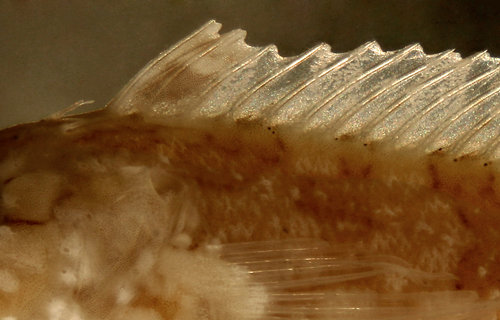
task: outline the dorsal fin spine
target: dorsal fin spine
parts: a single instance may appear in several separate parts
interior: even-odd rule
[[[343,136],[367,143],[381,140],[386,147],[397,149],[403,147],[417,149],[424,155],[433,152],[435,148],[445,146],[459,156],[464,152],[497,154],[492,145],[487,146],[476,141],[495,121],[497,110],[491,104],[491,111],[484,109],[485,103],[497,95],[498,59],[490,58],[486,52],[464,59],[452,51],[426,56],[419,45],[412,45],[398,51],[384,52],[376,42],[368,43],[347,54],[331,53],[328,46],[321,45],[297,57],[285,58],[280,56],[274,46],[255,48],[244,43],[245,32],[237,31],[219,36],[220,25],[212,21],[192,35],[162,54],[135,77],[110,105],[110,109],[124,114],[136,112],[156,123],[175,123],[181,126],[203,125],[201,118],[220,118],[228,124],[242,118],[258,120],[267,126],[285,126],[295,133],[328,133],[321,135],[326,139]],[[461,119],[467,122],[466,128],[471,128],[472,132],[463,132],[456,128],[458,135],[446,136],[452,133],[448,128]],[[475,109],[488,114],[471,116]],[[469,143],[477,144],[478,149],[470,148]]]
[[[441,124],[429,135],[420,142],[423,145],[427,144],[432,145],[435,143],[435,139],[461,116],[468,112],[491,95],[491,92],[485,92],[479,96],[468,101],[461,101],[467,103],[466,105],[462,106],[455,112],[447,115],[443,122],[446,122],[446,125]],[[496,75],[500,69],[497,68],[490,70],[471,79],[457,88],[455,88],[446,94],[438,101],[422,114],[421,117],[422,118],[439,104],[445,104],[452,99],[451,98],[461,94],[473,85],[485,80]],[[442,146],[438,147],[432,146],[428,150],[442,148]],[[457,141],[453,142],[457,144]]]
[[[320,50],[325,47],[320,45],[320,46],[315,47],[303,54],[299,56],[294,59],[292,59],[284,65],[280,67],[277,71],[271,74],[267,77],[258,82],[243,95],[236,100],[231,109],[230,113],[236,118],[241,117],[236,114],[241,105],[245,103],[251,96],[260,90],[268,84],[282,77],[292,70],[300,64],[303,63],[312,57]],[[244,110],[247,112],[248,112],[248,110]]]
[[[462,60],[456,63],[434,75],[420,83],[414,86],[399,100],[389,106],[385,111],[379,115],[372,125],[373,129],[378,126],[390,115],[394,113],[403,106],[406,102],[417,98],[419,94],[423,93],[427,88],[427,90],[432,86],[446,80],[460,70],[466,67],[468,63]],[[389,139],[398,139],[418,120],[437,106],[445,101],[449,92],[436,97],[430,103],[423,105],[419,111],[418,117],[416,114],[405,121],[394,131],[387,136]],[[400,140],[396,142],[396,143],[399,148],[405,145],[398,142],[402,141]]]

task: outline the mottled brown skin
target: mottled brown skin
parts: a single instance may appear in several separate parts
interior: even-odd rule
[[[191,199],[200,214],[200,226],[192,232],[191,250],[215,239],[225,243],[260,240],[312,237],[327,240],[334,244],[359,243],[370,252],[400,257],[417,269],[434,272],[448,272],[458,276],[459,280],[438,284],[428,289],[476,290],[485,298],[495,289],[500,289],[500,200],[496,164],[473,158],[454,159],[447,156],[445,150],[427,156],[418,150],[393,150],[380,142],[363,143],[353,137],[332,137],[318,132],[298,134],[288,127],[271,127],[258,121],[239,121],[232,123],[224,119],[216,119],[195,124],[163,125],[147,123],[138,115],[118,117],[106,110],[90,114],[17,126],[0,132],[0,164],[17,152],[27,160],[17,171],[7,172],[0,167],[0,191],[21,173],[55,170],[67,177],[66,186],[77,185],[85,189],[87,176],[72,167],[79,158],[93,156],[99,159],[130,165],[160,166],[177,178],[199,188],[199,193]],[[3,210],[1,223],[12,226],[21,225],[28,230],[46,222],[34,220],[19,221]],[[154,305],[159,313],[171,312],[171,307],[161,310],[162,304],[147,295],[134,302],[142,307]],[[70,196],[74,190],[65,186],[56,202]],[[430,210],[436,198],[445,205]],[[480,265],[487,270],[483,278],[477,273]],[[159,161],[159,155],[168,157],[169,165]],[[95,201],[108,202],[105,195]],[[82,124],[70,128],[74,121]],[[174,184],[164,187],[176,190]],[[98,192],[89,189],[89,196]],[[430,226],[434,232],[427,230],[425,225]],[[415,289],[408,285],[408,292]]]

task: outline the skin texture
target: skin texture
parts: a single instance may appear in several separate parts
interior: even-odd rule
[[[2,279],[1,316],[52,318],[124,319],[136,317],[147,319],[253,319],[265,315],[268,306],[276,307],[272,292],[293,295],[294,291],[390,294],[430,293],[428,297],[411,296],[398,305],[403,313],[405,304],[422,303],[431,299],[457,310],[462,303],[432,298],[431,292],[471,293],[471,306],[495,311],[497,305],[484,307],[483,302],[496,297],[500,288],[500,266],[498,247],[500,226],[496,162],[478,156],[454,157],[444,148],[431,153],[409,146],[398,148],[384,141],[368,141],[360,134],[331,134],[327,126],[316,130],[299,130],[295,124],[271,122],[270,117],[241,116],[249,109],[231,110],[234,119],[223,114],[209,117],[175,114],[185,100],[192,106],[215,93],[209,91],[239,69],[231,64],[268,52],[278,66],[279,75],[286,74],[288,60],[273,55],[272,48],[259,51],[242,43],[240,30],[223,38],[203,30],[219,29],[213,21],[206,27],[155,60],[139,74],[107,108],[91,113],[65,117],[63,113],[39,122],[17,126],[0,131],[1,256]],[[350,281],[313,282],[339,270],[332,264],[323,267],[320,263],[340,260],[362,262],[367,274]],[[286,263],[309,263],[320,268],[301,286],[294,273],[286,283],[287,270],[303,270],[272,262],[283,256]],[[350,250],[304,248],[310,253],[294,260],[293,249],[300,248],[301,239],[310,239],[333,247],[346,245]],[[250,96],[262,93],[271,82],[265,79],[243,94],[236,107],[245,106]],[[260,263],[277,273],[259,281],[251,279],[253,265]],[[235,245],[233,254],[242,254],[239,265],[223,254],[229,245]],[[327,47],[319,46],[291,66],[296,67]],[[247,242],[255,243],[257,253],[244,253]],[[341,266],[340,270],[351,276],[354,268]],[[275,245],[279,248],[266,257],[266,250]],[[360,49],[380,51],[371,44]],[[382,274],[370,273],[382,264]],[[279,245],[291,243],[289,251]],[[324,312],[328,301],[320,300]],[[232,73],[223,72],[228,65]]]
[[[392,156],[400,166],[389,165],[375,153],[376,147],[360,145],[347,141],[333,141],[314,145],[305,137],[292,137],[256,123],[239,123],[228,127],[212,124],[220,130],[174,129],[146,123],[138,116],[115,118],[103,111],[94,114],[15,127],[2,132],[2,163],[23,163],[3,170],[2,193],[16,194],[15,182],[43,185],[52,183],[51,190],[20,199],[16,210],[3,209],[3,226],[27,235],[38,229],[46,230],[34,232],[47,243],[64,241],[64,229],[47,238],[47,232],[57,226],[71,229],[70,217],[54,216],[54,209],[71,205],[91,214],[103,216],[98,239],[117,247],[120,253],[108,252],[109,258],[102,255],[110,249],[98,246],[102,259],[113,261],[113,270],[127,269],[130,259],[149,246],[172,245],[181,233],[189,236],[186,249],[193,250],[213,242],[222,243],[303,238],[317,238],[334,244],[357,243],[374,254],[395,256],[406,261],[418,270],[437,273],[444,272],[456,275],[458,279],[438,282],[428,286],[426,290],[472,290],[488,298],[499,288],[497,264],[498,219],[487,211],[495,204],[484,199],[482,208],[474,205],[476,194],[459,199],[453,196],[456,173],[448,169],[436,177],[429,168],[441,158],[435,156],[420,160],[401,153]],[[154,225],[145,222],[139,227],[131,227],[133,218],[122,217],[122,223],[112,227],[105,223],[113,217],[98,208],[111,205],[120,194],[132,187],[118,171],[110,169],[109,164],[120,167],[144,167],[155,168],[156,183],[153,190],[162,197],[175,195],[166,208],[163,201],[153,198],[144,207],[152,213],[167,210],[162,222],[156,220]],[[380,292],[391,292],[394,288],[390,281],[371,282],[353,282],[349,287],[367,287]],[[41,200],[49,202],[47,212],[28,215],[20,210],[34,206],[39,208]],[[135,239],[136,229],[147,230],[151,235],[141,235],[129,249],[121,239]],[[420,290],[415,284],[409,283],[398,288],[397,292],[411,292]],[[151,293],[147,293],[134,303],[138,306],[149,306]],[[188,221],[180,232],[173,227],[176,219]],[[92,299],[88,307],[106,311],[107,305],[95,305]],[[90,228],[99,218],[92,216],[93,224],[77,223],[82,228]],[[92,163],[101,163],[102,171],[92,167]],[[403,168],[407,166],[415,168],[409,175]],[[163,240],[151,243],[153,234]],[[48,172],[60,178],[50,180]],[[50,255],[41,259],[50,263]],[[467,177],[466,171],[462,169],[462,177]],[[90,206],[83,202],[93,199]],[[482,267],[486,275],[477,271]],[[37,174],[44,175],[45,183]]]

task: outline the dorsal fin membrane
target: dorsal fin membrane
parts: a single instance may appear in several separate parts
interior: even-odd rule
[[[336,137],[348,135],[366,143],[383,140],[397,148],[406,147],[422,148],[428,154],[440,149],[449,151],[455,158],[466,155],[482,155],[491,160],[500,157],[500,148],[495,142],[500,134],[500,76],[499,59],[492,58],[484,52],[465,59],[451,51],[427,56],[419,45],[413,45],[397,51],[383,52],[376,42],[368,43],[351,52],[342,54],[332,53],[328,45],[322,44],[297,57],[282,58],[273,45],[261,48],[248,46],[244,41],[246,33],[240,29],[219,36],[220,24],[210,21],[197,31],[162,54],[138,74],[107,107],[121,114],[140,113],[149,121],[179,126],[192,126],[204,119],[222,118],[232,122],[239,119],[258,120],[267,126],[279,126],[298,132],[321,132],[324,137]]]

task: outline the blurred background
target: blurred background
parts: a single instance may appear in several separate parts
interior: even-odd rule
[[[94,105],[82,107],[81,111],[104,106],[149,60],[212,18],[223,24],[223,33],[238,27],[248,31],[247,43],[259,46],[275,43],[284,56],[296,55],[321,42],[330,44],[334,52],[350,51],[368,41],[375,40],[386,50],[395,50],[416,42],[421,43],[425,51],[430,54],[454,48],[465,57],[479,51],[488,50],[492,56],[500,56],[500,4],[492,7],[491,2],[448,0],[405,0],[391,1],[355,0],[264,0],[257,1],[223,0],[204,1],[196,0],[0,0],[0,128],[23,122],[38,120],[71,105],[78,100],[95,100]]]

